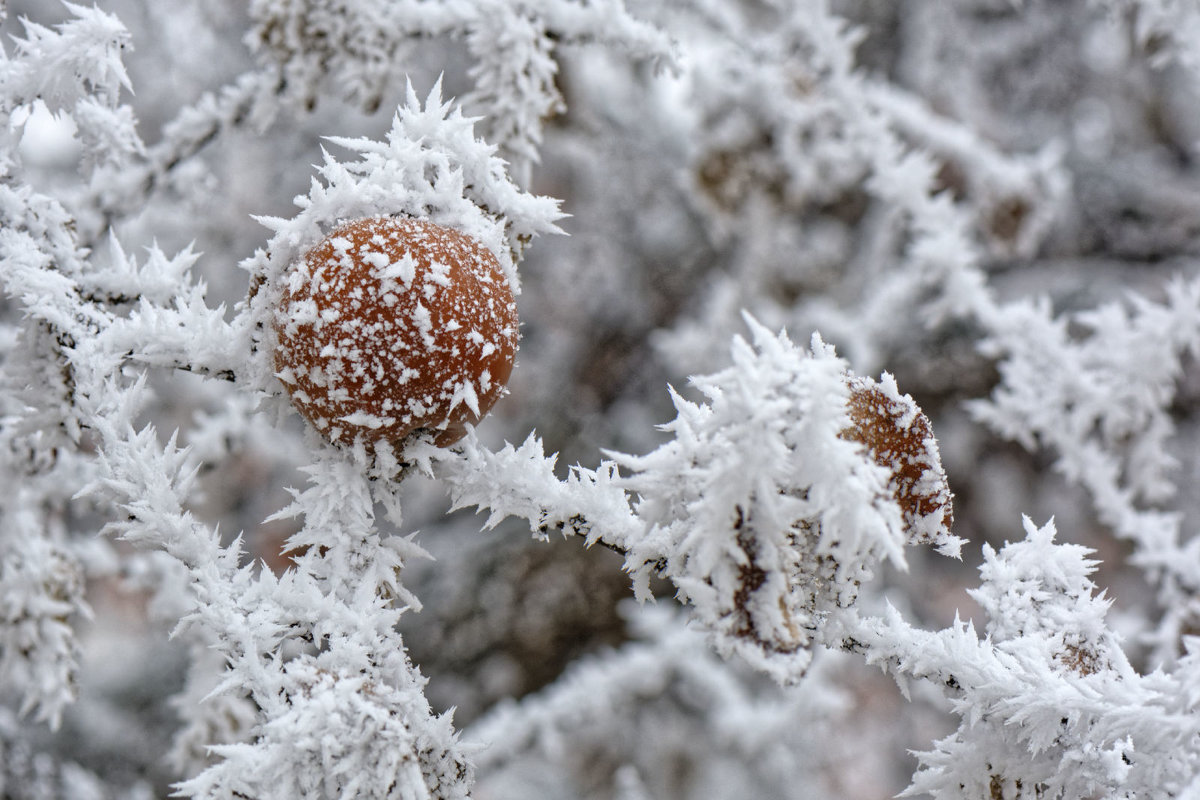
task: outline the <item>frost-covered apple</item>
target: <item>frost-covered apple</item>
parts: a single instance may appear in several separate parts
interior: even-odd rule
[[[275,370],[300,414],[332,443],[350,443],[360,436],[368,446],[384,440],[397,445],[416,430],[431,430],[437,445],[449,445],[465,434],[465,424],[476,424],[501,395],[512,368],[518,341],[518,322],[512,289],[494,255],[477,240],[461,232],[421,220],[399,217],[371,217],[340,225],[288,269],[274,320],[277,342],[274,353]]]

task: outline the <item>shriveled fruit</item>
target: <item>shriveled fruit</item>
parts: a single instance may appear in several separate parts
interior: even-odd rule
[[[274,356],[275,370],[300,414],[332,443],[349,443],[360,437],[369,447],[383,440],[399,446],[413,431],[432,430],[435,444],[446,446],[464,436],[466,424],[476,424],[500,396],[512,370],[518,339],[518,323],[512,289],[494,255],[478,241],[458,231],[421,220],[399,217],[368,217],[339,226],[287,270],[273,324],[277,340]]]
[[[892,377],[885,374],[882,381],[856,376],[849,379],[850,394],[847,406],[851,425],[841,433],[844,438],[862,443],[869,451],[874,461],[889,470],[892,476],[890,487],[903,515],[910,543],[933,543],[949,555],[956,555],[960,540],[950,534],[953,520],[953,499],[929,419],[909,396],[900,394]]]

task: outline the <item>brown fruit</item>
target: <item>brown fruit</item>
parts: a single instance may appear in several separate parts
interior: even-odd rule
[[[416,430],[433,430],[435,444],[446,446],[464,436],[466,423],[476,424],[502,393],[513,366],[518,338],[518,323],[512,290],[494,254],[469,235],[425,221],[399,217],[373,217],[342,224],[288,269],[273,324],[277,339],[273,365],[299,413],[331,443],[349,443],[360,437],[368,447],[383,440],[398,446]]]
[[[958,542],[950,533],[953,521],[953,500],[929,419],[909,396],[900,394],[890,376],[885,375],[882,382],[856,376],[849,379],[850,395],[847,407],[851,423],[841,437],[864,444],[876,463],[888,469],[892,476],[890,487],[903,515],[910,542],[941,544]],[[951,553],[958,546],[950,544]]]

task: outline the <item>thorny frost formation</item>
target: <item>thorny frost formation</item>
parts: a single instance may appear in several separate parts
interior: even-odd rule
[[[893,791],[944,798],[1200,797],[1200,557],[1193,532],[1200,284],[1191,255],[1200,206],[1194,172],[1197,10],[1156,1],[872,4],[527,0],[400,0],[161,4],[119,0],[97,6],[0,3],[12,41],[0,64],[0,342],[0,482],[0,795],[104,798],[176,791],[191,797],[845,797]],[[300,423],[273,373],[271,325],[283,271],[342,219],[405,214],[465,231],[491,249],[520,299],[525,338],[512,392],[488,423],[454,448],[334,448]],[[883,692],[855,662],[882,667],[911,702],[888,719],[866,719],[860,706]],[[977,586],[937,606],[927,590],[953,581],[983,551]],[[492,535],[437,505],[448,494],[454,507],[484,509]],[[583,543],[513,545],[523,524],[539,539],[580,538]],[[982,630],[945,612],[971,600]],[[546,446],[599,466],[560,468]],[[75,131],[56,151],[39,132]],[[822,332],[802,347],[779,330]],[[1101,550],[1113,596],[1095,584]],[[960,497],[952,532],[946,474]],[[922,750],[898,784],[905,747]],[[630,593],[656,607],[617,605]]]

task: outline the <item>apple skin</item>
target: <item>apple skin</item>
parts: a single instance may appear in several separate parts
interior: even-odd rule
[[[430,431],[437,446],[451,445],[465,434],[467,424],[477,424],[501,395],[512,370],[518,343],[518,320],[513,292],[495,256],[477,240],[454,229],[414,218],[381,216],[360,219],[340,225],[287,269],[273,323],[275,335],[274,368],[298,412],[329,442],[347,445],[360,438],[369,449],[382,440],[399,449],[414,432]]]

